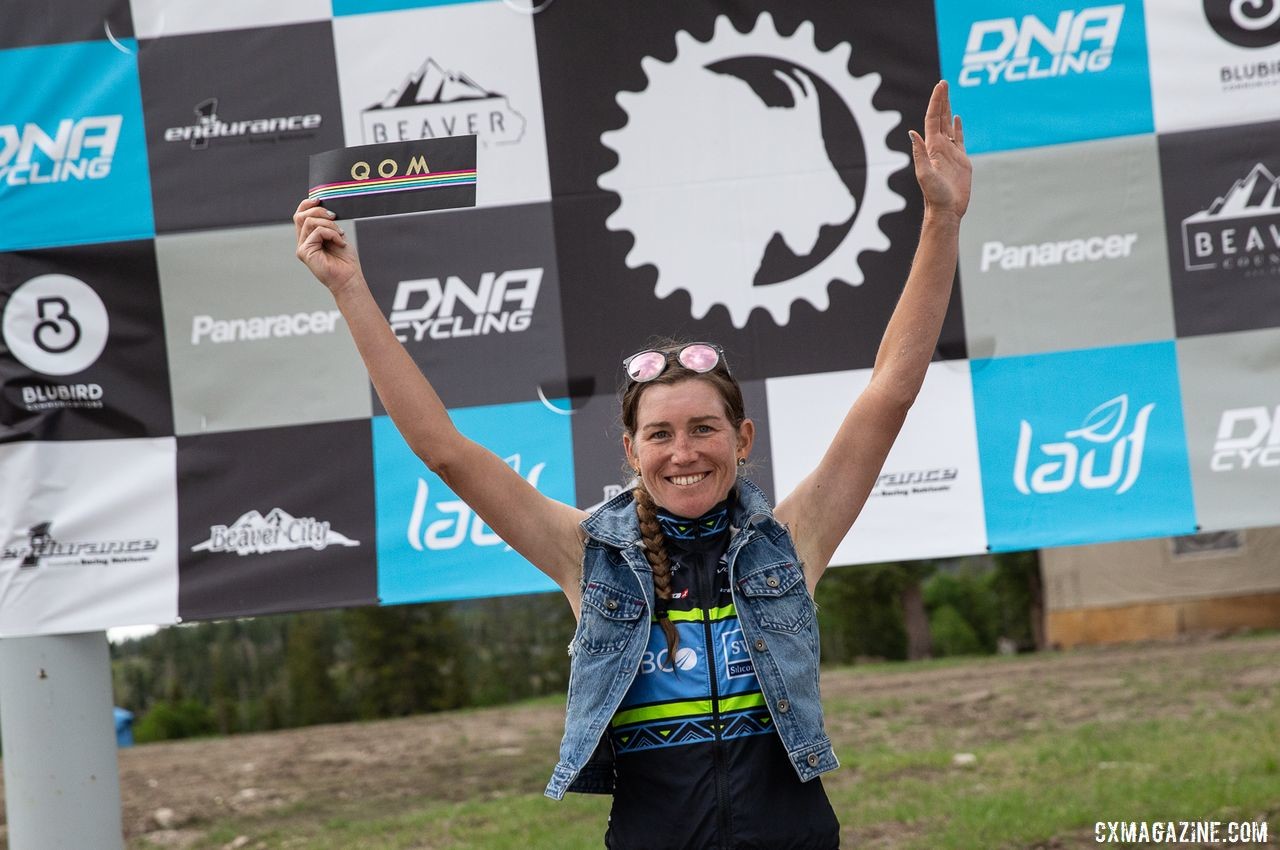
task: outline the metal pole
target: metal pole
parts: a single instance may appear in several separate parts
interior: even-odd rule
[[[105,632],[81,634],[0,639],[0,734],[3,740],[3,759],[9,847],[13,850],[124,850],[109,652]]]

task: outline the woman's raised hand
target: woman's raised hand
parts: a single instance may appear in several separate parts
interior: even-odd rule
[[[958,217],[963,216],[969,203],[972,174],[972,166],[965,152],[963,127],[960,118],[952,116],[947,82],[941,80],[934,88],[926,112],[923,138],[913,130],[909,131],[916,175],[924,196],[927,214],[940,213],[952,213]]]
[[[334,214],[320,205],[320,201],[307,198],[300,203],[293,217],[297,236],[296,256],[308,267],[315,277],[333,293],[360,277],[361,271],[358,257],[354,248],[348,241],[344,231],[334,219]]]

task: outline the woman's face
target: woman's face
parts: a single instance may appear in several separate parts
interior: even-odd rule
[[[658,505],[677,515],[691,518],[698,517],[727,496],[735,481],[738,457],[748,457],[754,436],[754,424],[746,419],[736,430],[727,417],[723,399],[715,387],[704,380],[691,379],[672,384],[660,384],[646,388],[639,398],[634,435],[624,435],[624,445],[630,465],[639,469],[644,486]]]

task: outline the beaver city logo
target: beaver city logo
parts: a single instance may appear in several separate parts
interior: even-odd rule
[[[655,294],[662,299],[681,289],[689,293],[693,318],[703,318],[714,305],[725,306],[735,327],[745,327],[753,310],[764,309],[779,326],[789,323],[792,305],[802,300],[823,311],[830,305],[826,287],[837,280],[856,287],[865,279],[856,261],[863,250],[887,251],[891,243],[877,223],[883,215],[905,209],[905,200],[888,186],[889,176],[910,164],[908,155],[890,149],[885,138],[900,122],[899,112],[877,110],[872,103],[882,80],[875,72],[856,78],[848,69],[852,48],[847,42],[823,51],[816,46],[812,22],[803,23],[789,36],[780,35],[770,14],[762,13],[749,33],[738,33],[726,15],[717,18],[711,39],[703,43],[685,31],[676,35],[677,56],[667,63],[648,56],[640,63],[648,79],[644,90],[619,92],[616,100],[628,116],[624,127],[602,133],[601,142],[618,155],[618,166],[598,177],[598,187],[616,193],[622,201],[605,226],[635,237],[625,265],[633,269],[652,264],[658,270]],[[782,150],[790,166],[762,176],[762,164],[777,164]],[[832,161],[867,163],[870,168],[837,170]],[[654,192],[654,174],[661,177],[663,190]]]
[[[468,134],[477,135],[482,144],[511,144],[521,141],[527,121],[522,114],[512,107],[505,95],[487,89],[464,73],[443,68],[429,56],[420,67],[410,74],[381,100],[362,111],[361,120],[364,141],[368,143],[417,140]]]
[[[1242,272],[1246,277],[1280,274],[1280,182],[1264,164],[1258,162],[1246,176],[1235,181],[1225,194],[1214,199],[1208,207],[1185,218],[1182,223],[1185,268],[1189,272],[1224,270]]]

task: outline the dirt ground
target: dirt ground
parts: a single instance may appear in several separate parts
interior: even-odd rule
[[[201,835],[203,826],[231,814],[264,812],[299,801],[359,801],[375,808],[406,799],[464,800],[539,791],[553,765],[564,719],[559,700],[517,707],[458,712],[371,723],[335,725],[219,739],[152,744],[120,751],[119,763],[126,837],[146,835],[155,844],[182,847]],[[1234,686],[1256,692],[1268,709],[1280,704],[1280,639],[1280,635],[1233,640],[1212,640],[1083,650],[929,668],[903,664],[871,671],[824,670],[824,702],[855,701],[860,710],[828,713],[828,727],[839,748],[909,736],[910,746],[921,747],[920,728],[945,727],[951,744],[1005,740],[1034,730],[1050,719],[1058,725],[1129,718],[1184,716],[1206,700],[1229,700]],[[1044,847],[1082,847],[1093,844],[1091,835],[1059,839]],[[856,765],[831,774],[830,782],[856,782]],[[1192,682],[1199,684],[1195,704],[1183,697]],[[885,837],[867,834],[865,844],[885,846]],[[1205,676],[1214,676],[1215,687],[1203,688]]]

